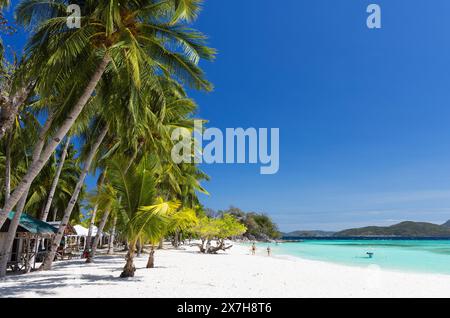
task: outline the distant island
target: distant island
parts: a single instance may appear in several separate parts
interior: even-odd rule
[[[295,231],[287,233],[282,233],[281,236],[284,237],[306,237],[304,238],[311,237],[330,237],[334,235],[336,233],[334,232],[328,231],[312,230],[310,231],[306,230],[300,231]]]
[[[337,232],[317,231],[297,231],[286,233],[282,233],[282,238],[302,237],[306,238],[313,237],[450,237],[450,220],[441,225],[431,223],[406,221],[390,226],[385,227],[377,226],[370,226],[366,227],[349,229]]]

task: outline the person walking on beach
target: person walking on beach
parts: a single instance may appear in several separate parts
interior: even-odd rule
[[[271,255],[271,249],[269,245],[267,248],[267,253],[270,258]]]
[[[253,255],[255,255],[256,251],[256,247],[255,243],[253,243],[251,248],[252,254]]]

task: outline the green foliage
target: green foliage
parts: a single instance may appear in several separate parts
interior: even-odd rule
[[[264,235],[270,238],[274,239],[279,237],[279,232],[277,227],[275,223],[271,219],[268,215],[262,214],[250,213],[246,215],[244,223],[248,225],[248,233],[256,237],[260,237],[262,233]]]
[[[228,210],[222,211],[218,211],[218,214],[228,214],[232,215],[238,219],[247,229],[244,235],[245,236],[251,239],[263,240],[266,239],[274,239],[279,238],[280,234],[278,230],[277,226],[271,219],[268,215],[255,213],[253,212],[247,213],[238,208],[232,206]]]
[[[224,239],[233,237],[241,235],[245,233],[246,227],[237,220],[236,218],[229,214],[225,214],[220,218],[216,218],[204,217],[200,218],[198,225],[193,228],[193,233],[199,237],[204,240],[220,239]]]
[[[239,236],[245,233],[247,230],[246,226],[240,223],[236,218],[229,214],[225,214],[222,218],[216,220],[217,224],[218,229],[219,227],[219,232],[217,236],[220,239],[230,238],[232,237]]]
[[[202,217],[201,219],[200,217],[198,224],[194,227],[193,227],[192,231],[195,235],[204,240],[211,240],[218,236],[219,234],[219,228],[217,222],[217,220],[212,218],[206,217]]]

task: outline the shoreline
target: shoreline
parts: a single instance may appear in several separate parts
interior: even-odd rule
[[[266,256],[259,254],[252,256],[247,247],[234,243],[233,248],[225,253],[214,255],[199,254],[196,247],[185,246],[180,250],[167,249],[157,251],[155,255],[155,269],[145,269],[148,253],[136,259],[136,277],[128,279],[118,278],[124,264],[124,254],[119,253],[113,256],[99,256],[94,264],[85,264],[83,260],[56,262],[53,271],[36,272],[26,275],[10,275],[4,281],[0,281],[0,297],[32,297],[97,298],[122,297],[157,298],[167,297],[192,298],[277,298],[290,297],[299,298],[322,297],[450,297],[450,275],[421,273],[399,272],[381,269],[374,266],[363,268],[307,259],[286,255]]]

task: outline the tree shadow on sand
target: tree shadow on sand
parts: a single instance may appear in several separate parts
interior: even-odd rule
[[[66,287],[71,287],[75,288],[89,285],[104,286],[119,285],[123,283],[129,284],[131,282],[141,282],[141,278],[126,279],[122,279],[115,275],[105,275],[85,274],[77,275],[76,273],[54,272],[50,273],[40,272],[38,273],[29,275],[11,276],[6,281],[0,281],[0,297],[18,297],[33,296],[28,293],[36,293],[37,296],[41,296],[48,297],[57,295],[57,290]]]

